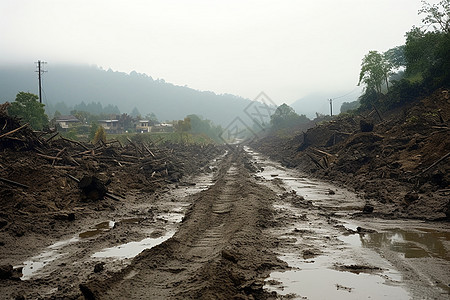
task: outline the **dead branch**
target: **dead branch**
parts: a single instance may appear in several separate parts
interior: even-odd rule
[[[30,187],[28,186],[14,181],[4,178],[0,177],[0,181],[8,184],[20,187],[27,189]]]
[[[310,157],[310,158],[316,165],[322,169],[326,169],[320,164],[320,162],[311,155],[308,153],[305,154],[309,157]]]
[[[1,135],[0,134],[0,138],[2,138],[18,131],[26,127],[27,125],[28,127],[28,123],[25,124],[13,130],[8,132]]]
[[[443,161],[450,156],[450,152],[448,153],[436,161],[431,165],[419,173],[418,176],[421,175],[429,170],[440,163],[441,162]]]
[[[51,160],[62,160],[62,158],[53,156],[43,155],[45,154],[36,153],[36,155],[37,155],[44,158]]]
[[[80,146],[86,150],[88,150],[90,149],[81,143],[77,141],[72,140],[61,136],[60,138],[71,143],[72,143],[76,144]]]
[[[143,144],[144,148],[148,151],[146,152],[150,152],[149,153],[153,158],[155,158],[155,155],[153,153],[144,142]]]
[[[55,133],[46,140],[47,143],[57,136],[58,134],[59,136],[59,132],[57,132]]]

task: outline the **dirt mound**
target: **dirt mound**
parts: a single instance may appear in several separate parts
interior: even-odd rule
[[[2,253],[13,253],[19,257],[35,252],[51,243],[51,236],[61,236],[70,228],[78,226],[79,220],[98,215],[102,212],[113,211],[121,207],[129,192],[138,189],[144,194],[165,193],[168,185],[182,181],[185,175],[207,170],[207,165],[210,160],[224,151],[214,145],[188,145],[131,143],[124,145],[117,141],[111,141],[94,145],[66,139],[55,132],[34,132],[27,124],[23,125],[3,112],[0,116],[0,194],[0,249]],[[11,264],[7,256],[0,258],[0,264]]]
[[[382,113],[375,110],[363,115],[339,117],[332,121],[318,125],[284,143],[281,149],[272,143],[273,138],[268,137],[253,144],[255,148],[283,162],[288,161],[288,166],[295,166],[318,177],[340,182],[360,193],[374,208],[374,213],[386,216],[433,219],[450,219],[449,203],[450,167],[449,163],[450,131],[448,124],[450,117],[450,102],[444,90],[438,90],[430,96],[394,111]]]

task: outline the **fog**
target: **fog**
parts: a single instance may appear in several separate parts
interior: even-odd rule
[[[341,96],[356,89],[362,57],[370,50],[384,51],[404,43],[404,34],[414,25],[421,24],[418,10],[421,6],[420,0],[275,1],[212,1],[208,0],[178,1],[148,1],[138,0],[122,1],[100,0],[59,1],[53,0],[1,0],[0,5],[0,65],[17,64],[32,64],[39,59],[49,62],[47,67],[50,71],[52,65],[64,63],[89,64],[112,70],[129,73],[133,70],[178,85],[220,94],[227,93],[253,100],[262,90],[277,104],[286,103],[291,104],[297,100],[319,92],[324,98],[324,102],[316,105],[327,108],[326,99]],[[357,93],[351,97],[348,102],[357,98]]]

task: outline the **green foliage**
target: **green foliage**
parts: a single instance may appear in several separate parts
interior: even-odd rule
[[[145,120],[149,120],[150,122],[150,123],[154,124],[158,123],[158,119],[157,116],[153,113],[150,113],[146,114],[144,118]]]
[[[271,117],[271,122],[272,128],[276,130],[286,128],[291,128],[297,126],[301,124],[308,123],[310,120],[304,115],[299,115],[295,112],[293,108],[284,103],[277,108],[274,113]]]
[[[449,30],[450,18],[450,0],[444,0],[432,5],[423,0],[423,6],[419,13],[426,15],[422,21],[424,25],[422,28],[413,27],[412,30],[406,33],[405,55],[406,61],[406,75],[409,80],[419,82],[430,89],[435,89],[444,86],[450,86],[450,34]]]
[[[383,54],[384,58],[393,68],[398,69],[402,67],[406,67],[405,49],[405,45],[401,45],[390,49],[384,53]]]
[[[95,121],[91,123],[89,131],[89,137],[88,135],[89,141],[93,141],[96,133],[98,129],[99,126],[97,122],[95,122]]]
[[[106,142],[106,133],[103,127],[102,126],[98,126],[97,131],[96,131],[94,136],[93,143],[94,144],[98,143],[100,140],[104,142]]]
[[[19,117],[25,122],[29,123],[32,128],[36,130],[42,130],[46,125],[47,127],[49,123],[48,116],[45,114],[44,105],[38,102],[38,96],[31,93],[19,92],[17,95],[15,100],[8,109],[9,114]]]
[[[223,131],[222,127],[220,126],[216,126],[212,121],[205,119],[203,119],[197,115],[193,114],[186,117],[190,119],[190,122],[191,128],[190,132],[196,134],[203,134],[207,136],[209,138],[217,142],[221,142],[220,136]]]
[[[422,18],[422,23],[428,27],[433,26],[434,31],[438,31],[449,34],[450,28],[450,0],[443,0],[436,4],[430,4],[425,1],[422,1],[423,7],[419,10],[419,14],[426,14],[423,20]]]
[[[369,53],[364,57],[361,65],[361,69],[359,77],[359,81],[358,86],[361,82],[365,84],[368,90],[374,90],[381,95],[383,83],[386,83],[387,88],[389,87],[388,82],[388,78],[390,73],[392,69],[392,64],[388,61],[384,55],[376,51],[369,51]]]
[[[340,112],[342,113],[350,111],[355,110],[360,106],[360,102],[359,100],[355,100],[357,101],[347,102],[342,103],[342,104],[340,108]]]
[[[373,76],[365,71],[369,69],[370,65],[384,65],[379,54],[369,53],[373,56],[370,61],[366,56],[363,62],[363,67],[360,74],[360,78],[368,87],[363,95],[359,98],[361,105],[359,110],[371,109],[374,105],[381,110],[386,110],[397,107],[414,100],[421,95],[429,93],[438,88],[450,86],[450,34],[449,30],[450,0],[444,0],[432,6],[423,0],[423,6],[419,13],[426,14],[423,20],[423,28],[413,27],[406,35],[406,45],[391,49],[382,55],[388,66],[398,69],[404,67],[404,76],[397,76],[397,80],[393,80],[393,85],[386,95],[380,97],[381,86],[376,84],[380,82],[383,67],[375,68],[377,76]]]
[[[185,136],[186,140],[186,142],[190,142],[188,140],[189,137],[187,133],[188,132],[191,130],[191,119],[188,117],[187,117],[183,119],[185,120],[179,120],[175,125],[175,131],[180,134],[180,142],[183,143],[183,136]]]

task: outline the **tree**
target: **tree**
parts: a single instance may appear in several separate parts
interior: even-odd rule
[[[106,142],[106,133],[103,127],[102,126],[98,126],[97,131],[96,131],[94,136],[93,143],[94,144],[98,143],[100,140],[104,142]]]
[[[32,128],[36,130],[42,130],[49,122],[48,117],[45,113],[44,106],[43,104],[39,103],[37,95],[30,93],[23,92],[19,92],[17,95],[15,100],[8,109],[9,114],[16,116],[20,118],[25,122],[29,123]]]
[[[186,142],[188,138],[187,133],[191,130],[191,119],[188,117],[187,117],[183,119],[185,120],[179,120],[175,125],[175,129],[179,134],[180,132],[180,139],[182,143],[183,141],[183,133],[185,133],[186,135]]]
[[[385,56],[377,51],[369,51],[369,53],[364,57],[361,66],[361,70],[358,85],[362,82],[366,85],[367,89],[372,89],[381,95],[383,82],[385,82],[388,89],[389,89],[388,79],[392,66],[386,59]]]
[[[438,3],[440,4],[435,4],[431,5],[425,1],[422,1],[422,7],[419,11],[419,14],[426,14],[423,20],[422,18],[422,22],[428,29],[431,25],[434,31],[438,31],[443,32],[448,34],[450,31],[450,0],[443,0]]]
[[[141,115],[139,111],[136,107],[134,107],[130,115],[134,118],[136,118]]]
[[[299,115],[295,112],[293,108],[284,103],[277,108],[274,113],[271,117],[271,123],[273,128],[276,129],[289,128],[304,123],[306,123],[310,120],[304,115]]]
[[[340,112],[343,113],[353,110],[356,110],[360,105],[360,101],[358,100],[350,102],[343,102],[340,108]]]
[[[424,25],[421,28],[413,27],[412,30],[406,33],[405,55],[406,65],[406,76],[411,81],[416,81],[428,85],[432,88],[436,88],[450,84],[450,57],[449,53],[450,45],[450,33],[449,29],[450,17],[450,0],[444,0],[437,4],[431,5],[423,1],[423,8],[419,10],[419,14],[427,14],[422,21]],[[434,30],[429,30],[431,25]]]
[[[383,54],[386,61],[391,64],[392,68],[399,69],[403,67],[406,67],[405,50],[405,45],[401,45],[390,49],[384,53]]]
[[[89,140],[92,141],[93,141],[99,126],[97,122],[96,121],[92,121],[90,126],[89,133]]]

